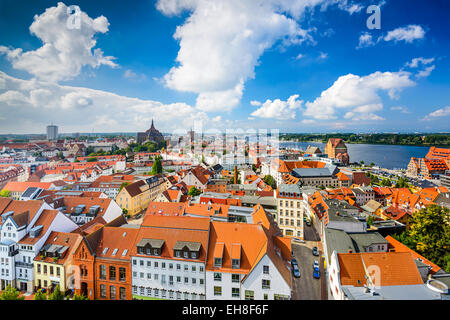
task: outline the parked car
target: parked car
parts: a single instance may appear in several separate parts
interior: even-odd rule
[[[307,226],[311,226],[311,222],[308,220],[307,219],[306,224]]]
[[[292,269],[294,277],[299,278],[300,278],[300,272],[298,266],[299,265],[293,265],[293,269]]]
[[[320,277],[320,271],[318,267],[316,268],[314,268],[313,275],[313,276],[315,279],[319,279]]]
[[[293,238],[292,240],[296,242],[303,243],[307,243],[303,240],[298,238]]]
[[[318,250],[319,249],[315,246],[314,248],[313,246],[312,253],[314,256],[318,256],[319,255]]]
[[[298,263],[296,259],[294,257],[291,261],[291,265],[294,266],[294,265],[298,266]]]
[[[304,223],[305,222],[307,221],[307,217],[305,215],[303,218]]]
[[[313,265],[313,269],[319,268],[319,264],[318,260],[315,260]]]

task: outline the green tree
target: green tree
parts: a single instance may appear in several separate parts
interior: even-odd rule
[[[9,197],[11,196],[11,192],[9,190],[5,189],[4,189],[0,191],[0,197]]]
[[[264,178],[264,182],[268,185],[270,186],[274,189],[276,189],[277,185],[276,187],[276,182],[274,178],[270,175],[266,175]]]
[[[384,178],[383,178],[381,182],[381,186],[390,187],[392,186],[392,183],[390,179]]]
[[[125,208],[122,209],[123,215],[127,215],[128,214],[128,210]]]
[[[370,215],[367,219],[367,225],[370,226],[373,224],[374,220],[375,219],[371,216]]]
[[[72,301],[73,300],[88,300],[88,298],[84,295],[80,295],[74,294]]]
[[[62,291],[61,292],[60,287],[58,284],[54,289],[54,290],[49,296],[48,300],[64,300],[64,295]]]
[[[34,300],[47,300],[47,294],[42,292],[42,290],[41,292],[40,290],[36,292],[34,296]]]
[[[14,288],[10,285],[8,285],[0,294],[0,300],[24,300],[24,297],[20,297],[20,292]]]
[[[99,160],[97,158],[93,157],[89,158],[85,161],[90,162],[96,162]]]
[[[201,190],[197,189],[196,187],[192,186],[189,190],[188,194],[191,196],[197,196],[201,194],[202,193]]]
[[[397,180],[395,187],[396,188],[409,188],[409,184],[406,182],[409,181],[405,178],[401,177]]]
[[[410,229],[395,237],[401,242],[425,257],[442,268],[448,273],[450,273],[450,209],[435,205],[430,205],[414,214],[410,220]]]
[[[155,160],[152,167],[152,174],[154,175],[162,173],[163,169],[162,170],[161,157],[155,157]]]

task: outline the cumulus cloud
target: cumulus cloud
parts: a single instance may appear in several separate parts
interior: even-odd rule
[[[358,49],[375,45],[374,40],[373,42],[372,36],[369,32],[365,32],[361,34],[359,38],[359,43],[356,49]]]
[[[30,27],[30,33],[40,39],[44,44],[36,50],[32,50],[24,52],[21,48],[16,49],[0,46],[0,53],[6,54],[15,69],[22,70],[27,72],[41,80],[56,82],[62,80],[68,80],[73,78],[80,74],[82,67],[89,66],[96,69],[102,65],[106,65],[110,67],[115,67],[118,65],[112,61],[116,58],[109,56],[104,56],[102,50],[98,48],[93,49],[96,45],[96,40],[94,36],[99,33],[105,33],[108,31],[109,21],[103,16],[92,19],[85,13],[81,11],[77,14],[80,22],[80,28],[69,28],[67,22],[71,13],[67,6],[63,3],[59,2],[56,7],[47,8],[45,12],[40,15],[35,15],[34,20]]]
[[[404,41],[408,43],[412,43],[415,40],[419,39],[423,39],[425,36],[425,31],[421,26],[417,25],[409,25],[405,27],[400,27],[388,32],[386,36],[382,39],[385,41],[393,41],[397,42],[400,41]]]
[[[116,132],[139,131],[148,129],[152,118],[154,118],[158,128],[167,132],[180,128],[188,129],[193,126],[195,121],[202,121],[206,127],[212,120],[215,127],[221,127],[220,117],[210,119],[206,113],[198,110],[194,107],[184,103],[176,103],[166,104],[156,101],[127,97],[104,91],[80,87],[66,86],[34,79],[30,80],[23,80],[12,77],[0,71],[0,82],[5,84],[5,88],[0,91],[0,113],[2,117],[0,121],[0,129],[3,133],[12,132],[43,132],[46,125],[52,121],[58,124],[62,132],[77,132],[81,131],[90,132],[94,129],[97,132]]]
[[[382,110],[383,106],[379,92],[383,91],[387,93],[391,99],[396,99],[398,92],[407,87],[414,86],[415,82],[410,79],[410,73],[402,71],[396,72],[377,72],[361,77],[357,75],[349,74],[339,77],[330,88],[323,91],[320,96],[312,102],[306,102],[306,109],[303,115],[322,120],[337,119],[336,110],[339,109],[348,110],[344,116],[345,119],[362,120],[382,120],[382,118],[373,113]]]
[[[450,106],[446,106],[446,107],[439,109],[425,116],[422,120],[430,121],[432,120],[436,120],[441,118],[450,116]]]
[[[298,100],[299,96],[298,94],[290,96],[285,102],[279,99],[271,100],[267,100],[263,103],[259,103],[260,108],[255,111],[251,113],[251,116],[263,118],[266,118],[282,120],[295,119],[296,115],[296,111],[300,109],[303,103],[303,100]]]
[[[325,7],[335,4],[340,8],[351,13],[357,12],[358,8],[346,0],[217,0],[213,1],[205,0],[158,0],[156,6],[159,11],[168,16],[178,15],[185,11],[191,13],[184,23],[177,27],[174,38],[179,41],[180,48],[176,60],[177,65],[171,68],[164,78],[166,86],[177,91],[198,93],[197,108],[208,111],[230,111],[240,102],[246,81],[255,77],[255,69],[262,54],[276,43],[280,43],[284,46],[296,45],[313,40],[309,30],[303,29],[298,22],[306,10],[319,6]]]

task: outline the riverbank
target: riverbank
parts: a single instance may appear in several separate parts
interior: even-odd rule
[[[421,147],[425,147],[429,148],[431,147],[446,148],[450,148],[450,145],[430,144],[391,144],[383,142],[358,142],[346,141],[344,140],[345,145],[346,144],[361,145],[376,145],[397,146],[404,146]],[[281,142],[306,143],[319,143],[326,144],[327,142],[328,141],[318,140],[307,140],[307,141],[295,139],[291,139],[289,140],[279,140],[280,144]]]

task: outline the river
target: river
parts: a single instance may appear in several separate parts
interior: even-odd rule
[[[411,157],[423,158],[428,152],[430,148],[429,147],[415,146],[393,145],[360,144],[359,144],[346,144],[351,162],[358,162],[363,161],[367,164],[373,163],[379,167],[391,169],[406,169]],[[325,148],[325,143],[309,142],[280,142],[278,146],[304,150],[310,145],[319,147],[323,153]]]

